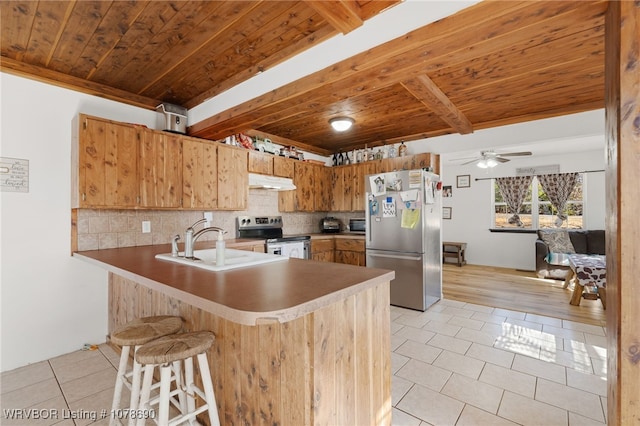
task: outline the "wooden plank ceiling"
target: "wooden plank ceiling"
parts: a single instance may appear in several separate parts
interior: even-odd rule
[[[190,126],[189,134],[215,140],[237,132],[269,136],[274,140],[323,154],[453,133],[468,133],[485,128],[596,109],[604,107],[604,14],[609,2],[601,1],[561,1],[483,2],[348,59]],[[1,70],[152,109],[163,101],[190,108],[335,35],[350,32],[370,18],[393,6],[397,1],[159,1],[1,1]],[[356,120],[353,129],[339,134],[330,130],[328,119],[346,115]]]

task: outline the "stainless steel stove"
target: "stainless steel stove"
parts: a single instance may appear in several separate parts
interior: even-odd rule
[[[284,237],[282,229],[283,225],[282,216],[237,216],[237,238],[246,238],[265,239],[265,249],[266,253],[281,255],[294,258],[310,259],[310,236],[304,236]]]

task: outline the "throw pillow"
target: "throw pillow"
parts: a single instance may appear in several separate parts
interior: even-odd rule
[[[540,230],[539,233],[541,239],[548,245],[549,251],[555,253],[575,253],[575,250],[573,246],[569,237],[568,231],[564,230]]]

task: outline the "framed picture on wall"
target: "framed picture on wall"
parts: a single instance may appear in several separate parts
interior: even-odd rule
[[[466,188],[470,187],[470,175],[458,175],[457,178],[457,188]]]
[[[446,186],[443,186],[443,197],[447,198],[448,197],[452,197],[452,186],[450,185]]]
[[[452,208],[450,207],[443,207],[443,219],[447,219],[450,220],[452,216]]]

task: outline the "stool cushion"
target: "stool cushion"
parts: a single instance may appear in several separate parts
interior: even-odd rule
[[[116,329],[111,335],[111,342],[121,346],[132,346],[145,344],[154,339],[179,332],[182,328],[182,318],[177,316],[150,316],[136,319]]]
[[[215,339],[214,333],[207,331],[197,331],[188,333],[176,334],[163,337],[145,344],[139,348],[135,356],[136,361],[141,364],[163,364],[185,359],[197,355],[206,351],[211,347]]]

